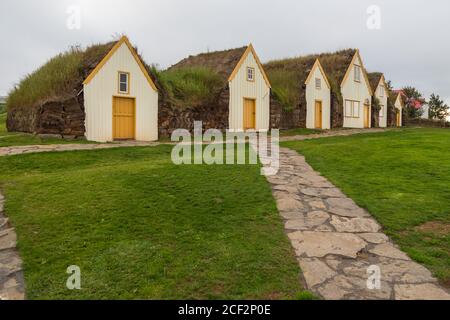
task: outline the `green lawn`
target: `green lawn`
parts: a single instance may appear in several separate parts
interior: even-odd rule
[[[93,143],[82,140],[67,140],[55,138],[42,138],[38,136],[31,134],[15,132],[8,132],[6,128],[6,113],[0,113],[0,147],[18,146],[27,145],[37,145],[56,144],[79,143]]]
[[[63,153],[32,154],[0,158],[0,187],[6,197],[6,211],[18,233],[18,248],[23,259],[28,298],[39,299],[252,299],[310,298],[309,293],[303,293],[298,280],[299,269],[272,196],[270,187],[256,165],[174,166],[170,159],[171,146],[163,145],[155,148],[131,148]],[[71,265],[81,266],[82,290],[69,291],[65,285],[67,279],[66,268]]]
[[[329,138],[298,142],[287,142],[282,145],[296,150],[305,156],[308,162],[363,207],[369,210],[385,228],[386,233],[414,259],[428,267],[445,285],[450,286],[450,129],[404,129],[381,133]]]

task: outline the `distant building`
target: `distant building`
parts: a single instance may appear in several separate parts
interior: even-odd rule
[[[6,97],[2,96],[0,96],[0,105],[5,104],[6,104]]]

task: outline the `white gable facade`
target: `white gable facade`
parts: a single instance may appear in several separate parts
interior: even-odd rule
[[[141,141],[154,141],[158,139],[158,92],[126,37],[124,36],[84,82],[84,94],[86,138],[91,141],[104,142],[109,142],[120,139],[127,139]]]
[[[260,63],[252,46],[250,45],[231,76],[229,80],[230,99],[229,102],[229,131],[236,131],[253,130],[260,131],[265,131],[269,130],[270,120],[270,85]],[[254,111],[250,111],[252,103]]]
[[[379,127],[383,128],[387,127],[387,108],[388,100],[386,84],[384,80],[384,77],[382,77],[378,85],[374,94],[377,99],[378,99],[380,104],[379,119]]]
[[[359,53],[357,52],[352,62],[347,71],[347,74],[341,85],[341,90],[343,101],[343,127],[348,128],[369,128],[371,125],[371,102],[372,94]],[[359,69],[359,78],[356,74],[355,69]]]
[[[330,101],[331,97],[330,86],[322,68],[320,66],[320,62],[317,60],[312,69],[305,83],[306,86],[305,93],[307,109],[306,116],[306,127],[312,129],[331,129],[330,121],[331,117],[330,110]]]
[[[402,125],[403,118],[402,117],[403,104],[402,99],[400,94],[398,94],[394,105],[396,112],[396,125],[399,127],[403,126]]]

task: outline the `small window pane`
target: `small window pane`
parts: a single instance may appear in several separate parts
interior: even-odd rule
[[[316,90],[317,89],[321,89],[321,80],[320,78],[316,78],[315,81]]]
[[[248,67],[247,70],[247,80],[250,81],[254,81],[254,69],[250,67]]]
[[[353,117],[359,117],[359,111],[360,103],[356,101],[354,101],[353,104]]]
[[[351,117],[352,115],[352,102],[348,100],[346,100],[345,105],[345,116],[347,117]]]
[[[120,82],[124,82],[126,83],[127,81],[128,75],[124,73],[121,73],[120,76]]]
[[[354,77],[356,82],[357,80],[359,83],[361,75],[361,70],[360,66],[355,65],[354,68],[354,73],[355,71]]]
[[[120,86],[120,92],[125,92],[129,91],[127,89],[127,84],[125,83],[121,83]]]

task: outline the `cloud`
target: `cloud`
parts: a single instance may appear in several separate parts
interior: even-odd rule
[[[450,102],[450,65],[447,60],[450,55],[450,44],[446,39],[450,24],[446,16],[450,9],[450,3],[446,1],[399,0],[395,1],[369,0],[319,0],[313,1],[279,0],[275,2],[267,0],[211,0],[131,0],[127,1],[109,0],[43,0],[39,1],[17,0],[1,0],[0,5],[0,20],[2,24],[2,39],[4,43],[0,52],[0,95],[4,95],[25,75],[33,71],[54,55],[74,44],[88,45],[94,43],[109,41],[114,33],[126,33],[140,50],[147,62],[159,64],[166,67],[189,55],[204,51],[235,47],[252,42],[263,61],[274,59],[351,47],[359,47],[368,71],[383,71],[396,87],[411,85],[418,87],[427,96],[435,91]],[[79,5],[82,13],[80,30],[69,30],[66,26],[67,16],[66,9],[72,5]],[[371,30],[367,28],[367,8],[372,5],[380,7],[381,30]]]

